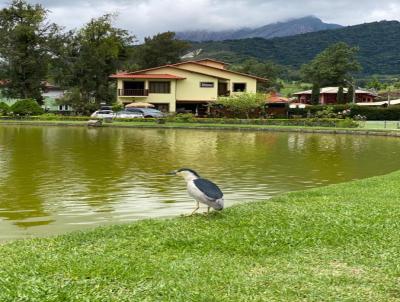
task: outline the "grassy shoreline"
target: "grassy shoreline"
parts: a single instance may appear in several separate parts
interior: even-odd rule
[[[165,124],[158,124],[154,122],[124,122],[118,121],[111,123],[103,123],[103,128],[138,128],[177,129],[189,129],[212,130],[229,130],[252,131],[288,132],[320,133],[333,134],[371,135],[376,136],[387,136],[400,137],[400,130],[388,129],[362,128],[344,128],[322,127],[300,126],[288,126],[266,125],[229,124],[213,124],[195,123],[173,122],[169,122]],[[18,125],[41,126],[66,126],[87,127],[87,121],[56,121],[34,120],[0,120],[0,125]]]
[[[89,231],[73,233],[52,238],[17,241],[0,246],[0,301],[247,301],[398,301],[400,297],[399,274],[400,240],[399,171],[388,175],[282,195],[265,202],[250,203],[233,207],[207,217],[200,215],[189,218],[178,218],[163,220],[146,220],[127,225],[104,227]]]

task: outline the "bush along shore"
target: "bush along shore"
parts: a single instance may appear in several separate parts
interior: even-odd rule
[[[160,119],[148,118],[143,119],[139,118],[127,119],[120,119],[116,118],[111,121],[114,122],[123,122],[127,123],[131,122],[138,123],[153,123],[162,124],[175,123],[198,124],[212,124],[216,125],[220,124],[229,125],[252,125],[275,126],[291,126],[314,127],[354,128],[357,128],[360,124],[350,119],[324,118],[312,118],[290,119],[248,119],[226,118],[196,118],[191,115],[178,115]],[[33,116],[6,116],[0,117],[0,121],[55,121],[74,122],[78,121],[85,122],[94,118],[83,116],[66,116],[50,114],[43,114],[45,115]]]
[[[283,195],[264,202],[248,203],[206,216],[201,215],[163,220],[147,220],[125,225],[98,228],[92,231],[78,232],[52,238],[18,241],[0,245],[0,301],[253,301],[398,301],[400,293],[398,260],[400,256],[400,224],[399,219],[400,171],[388,175]]]

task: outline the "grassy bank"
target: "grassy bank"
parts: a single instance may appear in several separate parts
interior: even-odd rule
[[[13,242],[0,247],[0,301],[227,301],[396,301],[400,299],[399,267],[400,248],[400,208],[399,204],[400,188],[400,171],[390,175],[284,195],[265,202],[247,204],[234,207],[207,217],[203,216],[165,220],[149,220],[127,225],[100,228],[93,231],[68,234],[54,238]]]

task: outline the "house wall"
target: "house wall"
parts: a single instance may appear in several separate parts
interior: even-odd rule
[[[160,73],[171,74],[185,78],[184,80],[177,80],[176,93],[176,100],[180,101],[184,100],[195,101],[216,101],[218,94],[218,80],[214,77],[191,72],[189,71],[166,67],[146,72],[148,74],[158,74]],[[214,87],[210,88],[204,88],[200,87],[201,82],[214,82]]]
[[[180,63],[179,68],[196,71],[197,72],[206,73],[218,77],[229,79],[230,83],[229,84],[229,90],[233,93],[233,83],[246,83],[246,92],[253,93],[257,93],[257,80],[249,77],[237,74],[232,73],[222,69],[217,69],[208,67],[208,66],[191,63],[186,63],[181,65]]]

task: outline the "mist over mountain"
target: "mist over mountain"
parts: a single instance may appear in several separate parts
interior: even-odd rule
[[[270,61],[296,69],[299,69],[301,65],[310,61],[319,53],[331,45],[340,42],[344,42],[351,46],[359,48],[358,58],[363,68],[361,74],[368,75],[379,74],[383,75],[400,74],[400,21],[381,21],[345,27],[334,30],[328,30],[292,36],[269,39],[257,38],[251,38],[235,40],[200,42],[192,42],[193,49],[201,50],[194,58],[212,58],[230,63],[239,63],[246,59],[253,58],[262,61]]]
[[[325,23],[320,19],[314,16],[309,16],[301,18],[294,19],[284,22],[273,23],[257,28],[245,28],[237,30],[213,31],[202,30],[192,31],[177,32],[177,38],[185,40],[198,42],[207,41],[215,41],[232,40],[250,38],[261,38],[268,39],[278,37],[283,37],[325,30],[341,28],[343,26],[336,24],[331,24]]]

